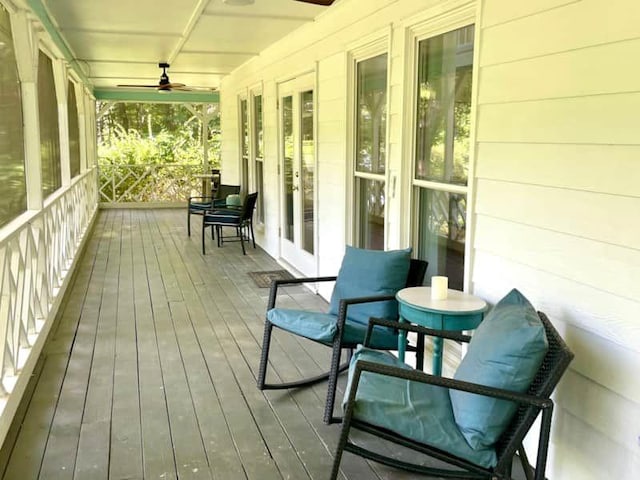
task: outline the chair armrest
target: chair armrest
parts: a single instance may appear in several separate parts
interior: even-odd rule
[[[369,346],[369,341],[376,325],[384,326],[400,330],[417,333],[423,335],[448,339],[463,342],[469,342],[473,337],[453,331],[449,331],[432,329],[410,323],[376,318],[370,318],[364,341],[364,346]]]
[[[418,370],[411,370],[384,364],[376,363],[363,360],[356,362],[356,367],[352,389],[349,400],[350,402],[352,394],[354,395],[362,372],[369,372],[386,376],[401,378],[412,381],[439,386],[449,389],[463,391],[490,397],[507,400],[532,406],[541,409],[547,409],[552,407],[553,401],[549,398],[542,398],[526,394],[469,382],[466,382],[445,377],[431,375]]]
[[[213,200],[213,197],[211,196],[194,196],[192,197],[188,197],[188,201],[190,204],[192,200],[197,200],[195,199],[204,200]]]
[[[277,295],[277,290],[280,285],[288,285],[308,283],[313,283],[329,281],[336,281],[338,277],[334,276],[327,276],[325,277],[308,277],[304,278],[284,279],[274,280],[271,284],[268,305],[267,309],[269,310],[276,307],[275,306]]]
[[[358,297],[351,298],[341,299],[339,304],[337,325],[340,330],[342,329],[346,321],[347,315],[347,310],[350,305],[353,305],[367,303],[372,303],[386,301],[395,300],[395,295],[380,295],[376,296]]]

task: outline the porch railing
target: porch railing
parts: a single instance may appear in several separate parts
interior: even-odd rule
[[[70,279],[69,273],[97,209],[97,169],[93,168],[74,180],[68,189],[55,194],[42,210],[34,214],[21,226],[8,236],[0,239],[0,441],[3,437],[14,413],[7,410],[13,390],[26,387],[26,379],[31,373],[25,365],[34,364],[44,339],[53,321],[63,293]]]
[[[202,165],[165,164],[132,165],[123,164],[119,165],[100,165],[99,170],[99,202],[113,204],[138,203],[185,203],[189,196],[201,195],[203,191],[203,179],[195,176],[203,173]]]

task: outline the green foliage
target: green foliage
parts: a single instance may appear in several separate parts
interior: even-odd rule
[[[193,173],[202,173],[204,152],[201,121],[188,109],[181,104],[118,103],[97,121],[98,151],[98,163],[100,170],[100,188],[103,201],[172,201],[185,198],[193,193]],[[220,168],[220,140],[219,117],[215,116],[209,127],[209,136],[205,143],[208,150],[208,160],[210,168]],[[199,106],[195,108],[208,108]]]

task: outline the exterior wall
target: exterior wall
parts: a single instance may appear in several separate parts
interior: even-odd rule
[[[239,181],[238,95],[243,94],[254,85],[262,81],[263,88],[265,156],[264,172],[265,228],[256,232],[258,243],[274,257],[279,258],[279,244],[277,234],[279,219],[278,135],[277,84],[313,70],[316,74],[317,117],[317,211],[319,234],[317,274],[335,274],[340,264],[346,243],[350,243],[350,209],[344,205],[351,205],[349,150],[350,121],[348,95],[352,88],[349,78],[349,52],[370,42],[382,39],[392,46],[390,68],[390,88],[388,121],[395,125],[403,122],[402,58],[404,46],[404,29],[394,30],[392,22],[402,22],[442,2],[438,0],[401,0],[394,2],[386,0],[344,0],[330,9],[313,23],[301,28],[245,64],[223,80],[221,91],[221,118],[223,131],[222,166],[226,181]],[[400,248],[409,241],[402,238],[399,226],[401,194],[387,197],[390,214],[387,219],[388,248]],[[387,162],[388,180],[394,180],[399,191],[402,180],[402,153],[401,134],[391,133]],[[458,0],[450,3],[461,4],[474,2]]]
[[[640,72],[634,61],[640,52],[640,4],[635,0],[612,0],[604,7],[600,0],[538,0],[534,2],[484,0],[477,6],[476,39],[475,155],[471,192],[470,290],[493,303],[515,286],[551,317],[577,356],[557,392],[548,477],[552,479],[628,479],[640,477],[640,381],[636,373],[640,364],[640,324],[637,318],[640,301],[640,229],[634,220],[640,205],[640,149],[634,117],[639,103]],[[411,123],[412,96],[406,38],[412,22],[429,13],[464,6],[464,1],[342,0],[318,19],[260,54],[225,79],[222,86],[223,170],[227,181],[239,169],[237,94],[262,81],[264,108],[266,226],[258,235],[258,243],[277,259],[279,213],[277,83],[309,71],[316,71],[319,241],[318,274],[336,273],[350,231],[350,90],[349,51],[363,45],[369,37],[386,36],[390,47],[388,182],[396,182],[397,194],[388,193],[388,249],[408,245]]]
[[[640,325],[640,229],[634,220],[640,207],[640,143],[637,132],[640,72],[632,60],[640,55],[640,5],[636,0],[584,1],[553,0],[521,2],[494,0],[482,4],[477,112],[475,231],[472,282],[474,292],[493,302],[513,286],[519,288],[537,308],[549,314],[577,356],[555,396],[558,403],[552,436],[552,457],[549,478],[594,479],[628,479],[640,477]]]

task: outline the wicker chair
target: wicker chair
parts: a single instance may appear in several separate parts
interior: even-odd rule
[[[213,195],[209,196],[201,196],[189,197],[188,201],[187,222],[188,235],[190,236],[191,232],[191,215],[198,215],[202,216],[207,211],[216,208],[224,208],[227,196],[240,193],[240,185],[232,185],[218,184],[213,192]]]
[[[442,377],[433,376],[404,366],[392,365],[393,359],[385,362],[360,360],[352,362],[350,385],[345,401],[345,415],[332,471],[331,478],[336,480],[344,450],[390,466],[436,477],[492,479],[510,479],[514,456],[518,453],[527,479],[544,480],[553,407],[550,396],[574,356],[545,315],[538,312],[545,331],[549,347],[526,394]],[[483,396],[509,400],[518,404],[517,411],[492,447],[495,451],[495,465],[488,467],[434,445],[418,442],[401,432],[381,427],[359,417],[357,402],[358,389],[363,376],[374,374],[386,376],[388,382],[390,377],[406,379],[413,384],[433,385],[447,389],[475,393]],[[448,464],[448,468],[410,463],[386,456],[350,442],[349,433],[352,428],[367,432],[382,439],[405,447]],[[370,333],[376,324],[468,343],[471,337],[452,332],[437,331],[407,324],[380,320],[371,320],[369,328]],[[535,472],[529,464],[521,443],[541,411],[542,417]],[[370,337],[368,332],[365,346]],[[411,420],[415,421],[413,414]]]
[[[395,292],[390,295],[372,295],[355,298],[340,298],[337,315],[277,309],[276,304],[277,293],[280,286],[297,284],[336,281],[339,277],[329,277],[302,278],[287,280],[275,280],[271,287],[264,333],[257,386],[260,390],[271,389],[286,389],[312,385],[328,378],[328,388],[323,421],[327,424],[338,422],[341,418],[333,416],[338,374],[348,368],[348,361],[341,365],[340,360],[342,349],[348,349],[350,355],[353,349],[363,341],[366,330],[366,324],[361,324],[349,318],[352,310],[386,302],[395,302]],[[286,383],[270,384],[265,382],[273,326],[332,348],[331,364],[328,372],[313,377]],[[422,285],[428,262],[411,258],[406,281],[401,287],[418,286]],[[395,330],[382,329],[376,332],[374,348],[397,349],[397,334]],[[333,333],[319,338],[310,334],[309,327],[304,325],[304,317],[309,313],[320,320],[323,328],[331,328]],[[417,346],[407,346],[408,351],[416,351],[421,362],[424,343],[424,337],[419,335]],[[274,316],[290,319],[298,316],[303,320],[274,324]]]

